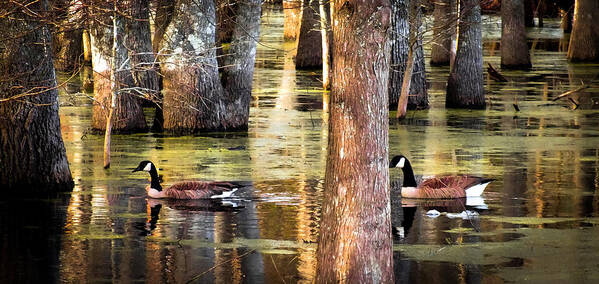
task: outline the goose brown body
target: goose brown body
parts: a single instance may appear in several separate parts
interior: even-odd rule
[[[415,190],[402,190],[401,195],[407,198],[434,199],[465,198],[467,195],[465,190],[486,180],[480,177],[464,175],[460,176],[444,176],[431,178],[425,180],[416,187]]]
[[[231,183],[227,182],[205,181],[181,181],[183,182],[178,182],[167,187],[162,190],[157,198],[186,199],[200,199],[211,198],[212,196],[224,194],[222,192],[230,191],[236,188],[237,186]],[[148,190],[150,189],[150,185],[148,185]]]
[[[398,167],[402,169],[404,176],[401,192],[401,196],[407,198],[430,199],[441,199],[462,198],[470,196],[480,196],[486,187],[493,179],[484,178],[470,175],[450,175],[434,177],[424,180],[419,184],[417,184],[410,162],[406,157],[400,155],[393,158],[390,165],[391,168]]]

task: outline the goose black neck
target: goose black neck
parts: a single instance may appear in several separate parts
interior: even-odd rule
[[[417,187],[417,185],[414,174],[413,170],[409,161],[406,159],[404,166],[402,169],[404,177],[403,178],[403,187]]]
[[[156,191],[161,191],[162,189],[161,185],[160,184],[159,179],[156,168],[153,165],[149,172],[151,177],[151,188],[158,190]]]

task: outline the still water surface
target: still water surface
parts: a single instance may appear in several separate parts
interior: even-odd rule
[[[293,61],[293,43],[282,41],[282,12],[266,9],[258,49],[249,134],[172,137],[149,133],[113,136],[113,165],[108,171],[102,168],[102,136],[90,132],[91,102],[79,93],[82,81],[75,81],[62,91],[60,112],[63,136],[76,185],[73,192],[42,200],[0,200],[1,282],[116,282],[279,283],[311,282],[315,275],[315,254],[323,186],[328,128],[326,106],[328,93],[321,92],[318,71],[295,71]],[[390,153],[409,156],[416,172],[425,175],[460,172],[487,176],[496,179],[477,203],[463,200],[434,202],[401,201],[393,190],[393,220],[400,233],[394,239],[394,264],[397,280],[407,283],[444,283],[563,282],[599,282],[599,111],[599,88],[593,87],[573,98],[579,107],[566,100],[554,102],[550,99],[584,82],[588,85],[599,71],[599,64],[567,64],[565,57],[567,42],[556,21],[545,22],[545,29],[529,29],[534,69],[530,71],[502,71],[512,81],[500,84],[484,77],[489,103],[487,111],[444,110],[444,91],[448,68],[427,68],[432,109],[409,113],[405,121],[390,123]],[[210,201],[179,202],[146,199],[147,175],[130,172],[142,159],[155,161],[166,184],[184,179],[245,180],[255,184],[233,207]],[[485,35],[485,61],[499,66],[498,17],[485,17]],[[392,181],[402,178],[399,170],[391,169]],[[442,214],[436,218],[426,214],[433,208]]]

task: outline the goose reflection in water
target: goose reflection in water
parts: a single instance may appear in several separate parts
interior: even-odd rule
[[[236,199],[227,200],[217,199],[186,200],[166,199],[161,199],[147,198],[148,217],[144,223],[136,223],[135,227],[140,230],[140,236],[150,236],[156,228],[160,212],[163,206],[176,210],[192,212],[228,212],[239,211],[244,208],[244,200]]]
[[[461,219],[466,221],[465,226],[471,226],[475,231],[479,231],[478,216],[488,208],[484,202],[484,198],[480,197],[476,198],[465,198],[436,200],[412,199],[404,198],[399,201],[394,203],[395,207],[392,211],[393,229],[393,234],[407,243],[413,243],[422,241],[421,237],[439,236],[443,235],[442,231],[449,229],[451,219]],[[437,224],[435,228],[426,228],[425,224],[434,219],[434,223]],[[431,230],[424,235],[423,231]]]

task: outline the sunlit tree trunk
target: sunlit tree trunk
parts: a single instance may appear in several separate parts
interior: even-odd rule
[[[53,63],[50,32],[43,20],[48,17],[48,2],[44,0],[31,3],[26,9],[7,2],[0,3],[0,15],[11,11],[10,17],[0,17],[0,42],[0,105],[0,187],[4,191],[10,191],[22,193],[30,193],[72,190],[73,183],[62,138],[58,110],[58,94]]]
[[[90,33],[92,49],[92,62],[94,85],[94,101],[92,121],[92,128],[99,130],[106,130],[106,121],[110,112],[112,101],[111,77],[113,57],[112,53],[113,41],[113,25],[109,15],[105,11],[112,8],[112,6],[94,10],[92,16],[92,24]],[[147,126],[145,118],[139,98],[129,93],[124,92],[119,94],[116,104],[116,108],[112,117],[113,122],[112,129],[115,132],[142,132],[147,130]],[[117,88],[129,88],[135,86],[130,72],[131,68],[130,62],[128,59],[128,51],[124,44],[122,36],[116,53],[119,58],[116,62],[125,62],[115,68],[120,70],[116,76],[119,83]],[[122,26],[116,27],[124,33],[124,21],[118,21]]]
[[[218,74],[215,46],[215,8],[213,0],[202,0],[198,2],[190,0],[185,0],[177,3],[172,21],[167,28],[163,41],[162,48],[167,55],[161,61],[161,70],[163,74],[164,114],[164,129],[173,132],[197,132],[201,130],[219,129],[225,113],[222,97],[223,91]],[[188,41],[192,37],[195,41]]]
[[[221,80],[225,90],[224,97],[224,103],[226,107],[226,128],[230,130],[237,129],[247,129],[249,120],[249,111],[253,81],[254,66],[256,54],[256,45],[259,38],[261,17],[261,0],[244,0],[237,2],[236,9],[235,27],[233,31],[232,40],[229,50],[228,55],[224,57],[224,65]]]
[[[530,68],[531,64],[530,55],[527,43],[526,31],[524,23],[524,6],[523,0],[503,0],[501,7],[502,26],[501,49],[501,66],[504,68]]]
[[[236,5],[236,25],[233,34],[233,40],[223,61],[225,66],[219,79],[218,65],[215,48],[215,28],[214,23],[216,18],[214,1],[208,0],[197,1],[186,0],[177,3],[175,15],[167,29],[162,47],[166,54],[161,61],[161,70],[163,74],[164,106],[164,128],[171,132],[184,133],[204,131],[247,129],[249,116],[249,102],[251,98],[251,91],[256,50],[256,42],[259,36],[260,10],[260,2],[254,0],[241,2]]]
[[[391,0],[391,5],[393,11],[391,21],[391,63],[389,83],[389,105],[391,109],[397,107],[402,88],[404,75],[408,66],[408,60],[411,44],[413,51],[413,66],[411,72],[411,81],[409,85],[409,95],[407,98],[407,108],[411,109],[424,108],[428,107],[428,94],[426,86],[426,74],[424,56],[421,38],[414,38],[418,35],[419,29],[418,20],[422,16],[417,14],[418,0],[412,3],[408,0]],[[415,16],[410,21],[410,8]]]
[[[296,68],[316,68],[322,66],[322,36],[320,30],[319,0],[304,0],[302,8],[302,12],[300,24],[300,29],[297,38]]]
[[[328,89],[330,84],[330,73],[331,63],[330,50],[331,36],[332,36],[330,28],[330,6],[328,1],[319,0],[319,9],[321,28],[323,61],[322,66],[322,77],[323,89]]]
[[[284,39],[289,40],[295,40],[297,36],[299,28],[301,18],[301,14],[302,0],[283,0],[284,18]]]
[[[361,2],[355,1],[340,1],[335,4],[333,32],[333,81],[331,98],[328,151],[325,181],[325,193],[317,254],[317,283],[393,283],[392,247],[389,194],[388,149],[388,96],[389,56],[388,31],[391,17],[390,4],[386,1]]]
[[[462,0],[460,7],[461,12],[459,28],[459,35],[457,52],[455,61],[452,68],[448,82],[446,97],[446,107],[453,108],[458,108],[481,109],[485,108],[485,101],[483,81],[483,67],[482,44],[481,21],[481,11],[478,0]]]
[[[127,21],[127,46],[132,67],[131,71],[136,89],[131,92],[141,96],[151,101],[156,105],[155,116],[153,126],[154,131],[162,129],[162,116],[161,99],[158,74],[158,65],[153,51],[151,38],[149,16],[149,0],[130,0],[129,13],[130,17]]]
[[[456,20],[452,17],[450,0],[434,0],[434,13],[433,40],[431,52],[431,65],[449,65],[450,61],[451,40],[452,32],[457,27],[452,22]]]
[[[567,57],[571,61],[595,61],[599,60],[599,28],[597,22],[599,19],[599,1],[595,0],[576,0],[573,25]]]

